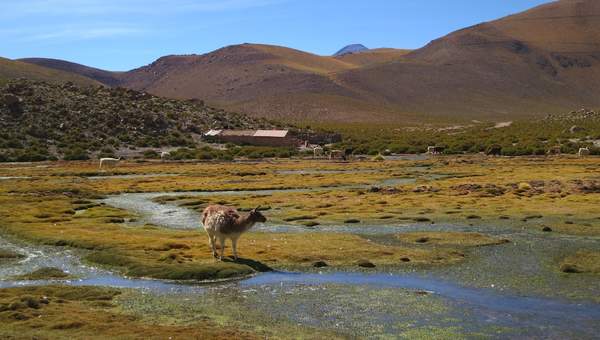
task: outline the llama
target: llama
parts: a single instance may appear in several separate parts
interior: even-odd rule
[[[164,151],[162,152],[161,152],[160,156],[161,160],[164,160],[162,161],[169,159],[171,155],[170,152]]]
[[[590,154],[590,152],[589,148],[580,148],[578,152],[578,156],[581,157],[589,156]]]
[[[445,148],[440,146],[429,146],[428,145],[426,154],[432,155],[436,155],[440,154],[444,152]]]
[[[321,146],[316,146],[314,147],[313,148],[313,158],[315,158],[323,156],[324,150]]]
[[[329,154],[329,158],[330,160],[337,159],[344,159],[344,155],[343,151],[339,150],[331,150]]]
[[[562,146],[554,146],[547,151],[547,155],[561,155],[562,152],[561,147]]]
[[[202,221],[204,228],[208,234],[209,242],[214,257],[222,261],[226,239],[231,239],[234,259],[238,260],[237,249],[237,242],[240,236],[252,228],[257,223],[262,223],[266,222],[266,218],[259,212],[258,207],[250,211],[248,215],[242,216],[234,208],[218,205],[211,205],[204,209]],[[218,237],[220,244],[220,255],[217,254],[215,244]]]
[[[102,158],[100,159],[99,168],[102,169],[103,165],[106,165],[108,167],[113,167],[117,165],[121,159],[120,156],[117,160],[117,158]]]

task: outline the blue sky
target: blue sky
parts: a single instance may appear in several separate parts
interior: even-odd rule
[[[419,48],[430,41],[457,29],[518,12],[550,1],[546,0],[0,0],[0,56],[12,59],[26,57],[48,57],[68,60],[110,70],[126,70],[147,64],[161,56],[171,54],[205,53],[227,45],[249,42],[281,45],[329,56],[345,45],[352,43],[362,43],[369,47]]]

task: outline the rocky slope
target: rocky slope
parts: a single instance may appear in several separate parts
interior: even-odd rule
[[[166,99],[124,88],[90,87],[79,87],[69,83],[61,85],[25,80],[14,80],[0,88],[0,160],[36,160],[55,157],[80,158],[99,153],[111,154],[118,148],[176,146],[186,146],[193,145],[195,136],[210,128],[247,128],[274,127],[270,122],[205,106],[201,101],[194,101]]]

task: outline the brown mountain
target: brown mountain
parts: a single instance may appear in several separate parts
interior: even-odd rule
[[[52,68],[45,67],[19,61],[2,58],[0,58],[0,84],[7,82],[9,79],[20,78],[25,78],[35,80],[47,81],[53,83],[60,83],[71,82],[80,85],[100,85],[102,84],[87,77],[70,72],[66,72]]]
[[[537,7],[525,12],[460,30],[432,42],[418,50],[375,49],[335,57],[321,56],[283,47],[253,44],[231,46],[203,55],[169,56],[161,58],[150,65],[114,76],[120,80],[119,85],[168,97],[203,99],[212,104],[260,116],[313,121],[398,122],[433,120],[483,119],[502,120],[509,118],[569,110],[576,106],[600,106],[600,9],[600,0],[561,0]]]
[[[406,110],[441,115],[451,114],[477,118],[503,118],[543,112],[567,110],[577,105],[600,106],[600,19],[600,2],[593,0],[563,0],[538,7],[522,13],[457,31],[405,56],[391,63],[346,72],[339,77],[346,86],[375,94],[379,102],[383,101]]]
[[[336,58],[345,62],[352,64],[356,66],[366,66],[380,63],[389,62],[398,59],[403,56],[411,52],[411,50],[404,49],[382,48],[372,49],[358,53],[353,53],[345,54]]]
[[[365,117],[364,112],[378,113],[382,115],[391,114],[386,107],[364,101],[369,95],[360,93],[340,82],[338,76],[350,70],[386,62],[406,53],[404,50],[382,49],[337,57],[320,56],[284,47],[255,44],[245,44],[226,47],[204,55],[172,56],[164,57],[147,66],[123,74],[123,86],[171,97],[180,98],[203,98],[212,104],[261,116],[297,120],[328,120],[347,119],[359,121]]]

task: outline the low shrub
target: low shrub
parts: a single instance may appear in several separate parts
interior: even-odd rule
[[[88,160],[89,156],[88,151],[82,148],[77,147],[75,148],[69,149],[65,151],[63,159],[66,160]]]

